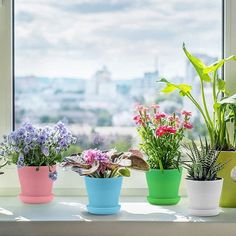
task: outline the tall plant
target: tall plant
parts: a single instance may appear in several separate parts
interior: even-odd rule
[[[188,84],[176,84],[169,81],[163,78],[158,82],[162,82],[166,84],[166,87],[161,91],[165,93],[170,93],[177,90],[179,91],[180,96],[184,96],[188,98],[195,106],[201,114],[205,122],[209,135],[212,147],[222,150],[236,150],[236,94],[230,96],[226,88],[225,81],[219,77],[219,73],[218,72],[226,62],[236,60],[236,56],[231,56],[227,58],[219,60],[212,64],[208,66],[203,63],[200,59],[194,56],[186,49],[185,44],[183,44],[183,49],[185,54],[195,69],[198,76],[200,80],[200,88],[193,88],[196,89],[200,89],[201,93],[201,101],[194,97],[192,93],[192,87]],[[212,90],[213,110],[213,114],[210,114],[210,109],[211,103],[207,102],[205,91],[206,84],[210,84]],[[232,124],[234,126],[230,129],[233,133],[233,138],[230,137],[229,128]],[[222,99],[222,94],[225,96]]]

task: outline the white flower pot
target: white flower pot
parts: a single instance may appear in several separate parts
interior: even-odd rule
[[[189,212],[191,215],[198,216],[213,216],[218,215],[220,211],[219,204],[222,187],[223,183],[223,179],[213,180],[215,181],[200,181],[190,180],[186,179],[187,193],[188,193],[189,201]]]

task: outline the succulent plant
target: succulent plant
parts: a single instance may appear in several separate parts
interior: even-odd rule
[[[204,143],[200,137],[200,146],[198,147],[195,141],[192,140],[190,145],[185,144],[184,147],[185,147],[187,151],[186,153],[190,160],[184,161],[183,164],[184,168],[186,168],[188,173],[187,178],[187,179],[201,181],[211,181],[216,180],[218,179],[217,174],[220,170],[224,168],[225,163],[219,163],[217,160],[220,152],[211,147],[211,146],[206,139],[206,137]]]

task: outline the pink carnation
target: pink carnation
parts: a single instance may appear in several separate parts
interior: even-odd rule
[[[188,122],[184,122],[183,125],[184,128],[188,129],[192,129],[193,127],[193,125],[192,124]]]
[[[176,129],[175,127],[169,126],[161,126],[156,129],[156,134],[159,138],[160,137],[168,133],[171,134],[175,134],[177,130]]]
[[[143,124],[143,123],[142,119],[140,115],[136,115],[136,117],[135,115],[133,119],[137,125],[139,125]]]
[[[183,115],[190,117],[192,114],[192,113],[187,111],[183,111],[182,114]]]
[[[166,118],[166,114],[164,113],[158,113],[156,114],[155,115],[155,119],[159,121],[160,120],[163,118]]]

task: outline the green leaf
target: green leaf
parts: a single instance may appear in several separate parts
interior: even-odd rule
[[[182,96],[184,96],[189,93],[191,92],[192,88],[190,85],[186,84],[175,84],[170,82],[164,78],[163,78],[160,80],[156,82],[161,82],[166,84],[166,87],[165,88],[161,90],[161,92],[166,93],[170,93],[176,90],[179,90],[179,94]]]
[[[213,107],[215,111],[221,106],[221,104],[217,102],[215,103],[214,103]]]
[[[214,72],[224,65],[225,62],[233,60],[236,60],[236,56],[234,55],[231,56],[227,58],[223,59],[222,59],[216,62],[211,65],[204,68],[204,73],[208,73],[206,74],[213,72]]]
[[[224,91],[225,89],[225,84],[226,84],[224,80],[220,79],[217,79],[217,84],[218,88],[220,91]]]
[[[122,176],[129,177],[130,177],[130,170],[127,168],[123,168],[119,169],[118,173]]]
[[[186,48],[184,42],[183,45],[183,49],[185,53],[185,54],[191,63],[194,67],[201,80],[207,82],[211,82],[211,78],[208,74],[208,73],[205,72],[205,70],[207,67],[200,59],[192,55]]]
[[[236,94],[233,95],[229,97],[224,98],[218,103],[223,104],[236,104]]]

